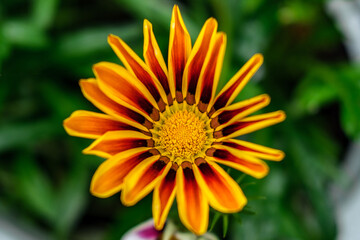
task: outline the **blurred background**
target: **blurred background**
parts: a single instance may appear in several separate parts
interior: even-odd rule
[[[220,30],[226,32],[228,41],[220,88],[255,53],[263,53],[265,60],[263,66],[236,100],[249,98],[267,92],[273,99],[264,112],[282,109],[288,114],[285,122],[246,136],[249,141],[284,150],[287,156],[281,163],[269,163],[271,170],[266,178],[257,180],[234,171],[229,172],[236,179],[241,179],[240,183],[250,202],[243,212],[232,215],[221,215],[211,212],[210,224],[214,233],[227,239],[261,240],[268,239],[328,239],[359,240],[360,236],[358,225],[360,221],[360,70],[360,1],[290,0],[269,1],[263,0],[200,0],[194,1],[142,0],[1,0],[0,5],[0,233],[0,239],[119,239],[127,230],[151,217],[151,194],[134,207],[126,208],[119,202],[119,194],[107,199],[99,199],[89,194],[90,179],[96,168],[103,160],[96,157],[83,155],[80,151],[90,144],[91,140],[69,137],[64,130],[61,122],[76,109],[97,110],[82,96],[78,83],[78,79],[92,77],[91,66],[100,61],[120,62],[107,44],[106,37],[110,33],[120,36],[141,56],[143,43],[142,24],[145,17],[153,23],[155,35],[166,58],[172,5],[178,3],[185,22],[194,42],[205,20],[213,15],[218,21]],[[176,205],[170,217],[177,221]]]

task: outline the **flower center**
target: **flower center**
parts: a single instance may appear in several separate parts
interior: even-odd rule
[[[204,121],[198,118],[195,113],[186,110],[182,110],[174,113],[167,119],[164,122],[159,130],[159,134],[158,143],[165,151],[170,153],[173,157],[178,158],[176,157],[187,158],[193,156],[200,152],[204,145],[206,141],[207,137]]]

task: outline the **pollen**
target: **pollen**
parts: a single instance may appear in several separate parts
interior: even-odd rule
[[[164,123],[160,129],[159,134],[159,144],[165,151],[169,153],[175,158],[189,158],[196,155],[203,147],[205,143],[207,138],[204,121],[198,118],[195,113],[184,110],[176,112],[169,117]]]

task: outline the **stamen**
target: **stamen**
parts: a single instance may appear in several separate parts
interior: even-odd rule
[[[198,117],[195,113],[186,110],[182,110],[174,113],[167,119],[164,122],[159,130],[158,135],[159,135],[158,142],[156,145],[168,152],[174,157],[188,158],[195,155],[200,152],[206,142],[207,136],[205,122]]]

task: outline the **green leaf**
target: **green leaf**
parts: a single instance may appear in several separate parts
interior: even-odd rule
[[[24,153],[19,155],[19,157],[15,163],[15,168],[18,194],[20,195],[23,202],[30,207],[32,211],[41,216],[52,223],[53,223],[57,216],[55,192],[54,192],[49,179],[37,164],[33,158]]]
[[[57,50],[57,54],[63,57],[70,58],[79,57],[83,57],[98,51],[107,50],[111,51],[108,45],[107,40],[107,35],[112,34],[119,35],[125,41],[129,41],[133,39],[136,39],[142,36],[142,28],[140,24],[127,24],[119,27],[109,26],[103,26],[96,28],[92,28],[79,31],[69,34],[62,36],[58,43]]]
[[[223,238],[227,237],[225,236],[227,235],[229,222],[228,215],[223,215]]]
[[[49,27],[52,23],[56,13],[58,2],[58,0],[34,0],[32,5],[32,20],[35,25],[41,29],[44,29]]]
[[[211,222],[209,231],[212,231],[217,222],[220,218],[222,215],[222,213],[216,211],[212,220],[212,222]]]
[[[245,172],[244,174],[243,172],[236,180],[237,183],[239,184],[243,181],[246,176]]]
[[[14,20],[3,22],[3,31],[5,36],[9,43],[18,45],[23,47],[27,47],[38,48],[44,47],[48,44],[48,40],[46,35],[44,31],[37,27],[33,22],[28,20],[29,19],[23,20],[18,19]]]
[[[330,77],[328,72],[323,72],[323,74],[321,77],[316,74],[312,73],[307,75],[306,78],[301,81],[296,90],[294,101],[296,101],[292,103],[293,108],[290,110],[293,115],[299,117],[303,116],[305,114],[315,114],[323,107],[327,104],[335,100],[337,96],[337,92],[335,87],[321,80],[322,79]]]
[[[89,183],[88,168],[87,169],[84,159],[88,160],[89,156],[82,156],[82,155],[75,159],[78,160],[73,163],[71,168],[62,185],[62,186],[58,192],[57,201],[57,218],[55,224],[56,231],[59,237],[66,238],[78,219],[79,219],[84,209],[87,202],[87,196],[89,195],[88,188]]]
[[[52,120],[46,119],[47,120],[42,120],[25,123],[13,124],[3,125],[0,129],[0,152],[8,149],[31,144],[34,142],[39,141],[39,139],[45,138],[56,134],[61,131],[58,126]]]
[[[299,113],[306,111],[312,113],[336,98],[340,103],[341,107],[341,121],[343,129],[347,135],[355,139],[360,137],[360,87],[360,71],[358,66],[326,66],[318,65],[313,67],[313,69],[297,90],[297,93],[295,99],[297,108],[294,113],[297,109]]]

